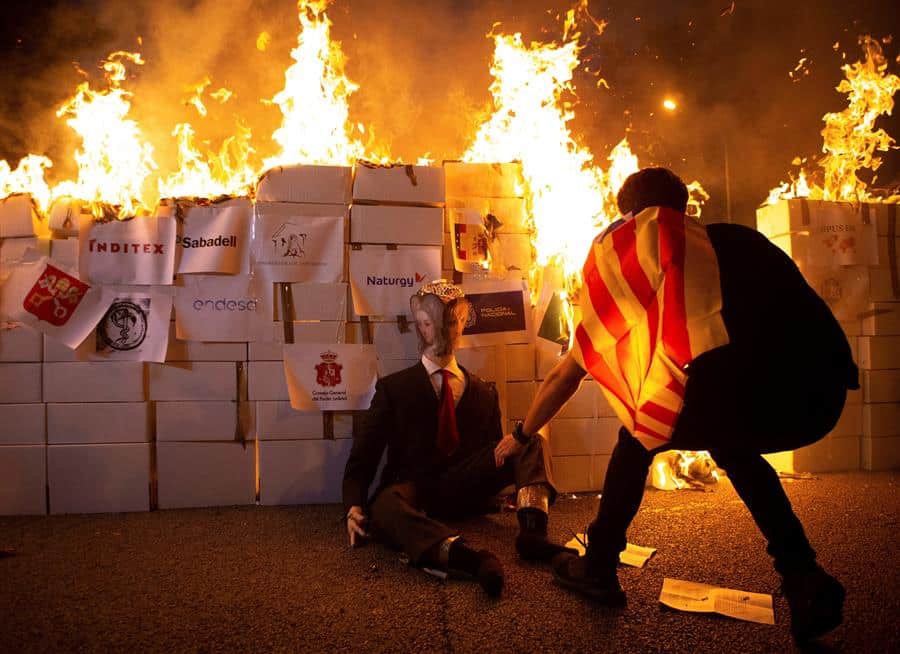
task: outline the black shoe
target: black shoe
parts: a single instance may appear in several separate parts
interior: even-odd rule
[[[518,534],[515,543],[516,551],[522,559],[529,561],[537,561],[544,562],[549,561],[559,554],[569,554],[577,556],[578,552],[576,550],[551,542],[546,535],[537,532],[523,531]]]
[[[500,597],[504,583],[504,575],[501,563],[493,554],[486,550],[477,551],[480,561],[476,575],[477,580],[486,593],[492,597]]]
[[[839,582],[820,567],[816,565],[804,571],[786,574],[783,578],[782,589],[791,611],[791,630],[796,641],[802,643],[815,639],[836,628],[842,621],[842,611],[845,594],[845,589]]]
[[[567,589],[585,595],[607,607],[622,607],[626,605],[626,597],[619,584],[615,570],[605,576],[589,574],[587,558],[575,556],[568,554],[561,554],[553,559],[552,564],[554,576],[557,583]]]

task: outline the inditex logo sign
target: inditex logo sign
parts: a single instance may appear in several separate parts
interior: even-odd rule
[[[200,299],[194,299],[192,306],[195,311],[214,311],[237,312],[252,312],[257,310],[258,304],[258,300],[254,298],[234,298]]]
[[[404,288],[410,288],[425,281],[426,276],[416,272],[411,276],[400,275],[394,276],[388,276],[366,275],[366,286],[398,286]]]

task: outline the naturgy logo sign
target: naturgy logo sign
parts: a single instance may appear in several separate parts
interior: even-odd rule
[[[366,275],[366,286],[398,286],[404,288],[410,288],[424,281],[427,276],[415,272],[412,276],[406,276],[402,275],[396,276],[386,276]]]

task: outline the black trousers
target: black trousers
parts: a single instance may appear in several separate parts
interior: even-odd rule
[[[497,469],[494,458],[495,443],[488,444],[462,460],[455,462],[438,476],[426,482],[415,483],[410,481],[399,482],[385,487],[377,493],[369,507],[372,533],[378,539],[403,551],[417,565],[426,551],[448,538],[459,534],[436,518],[455,518],[482,513],[487,509],[489,500],[505,487],[515,483],[516,489],[535,484],[545,484],[550,488],[551,502],[556,494],[548,475],[542,438],[535,438],[515,456],[508,458],[502,467]]]
[[[716,463],[723,468],[767,541],[767,551],[773,557],[776,570],[781,574],[810,565],[815,560],[815,554],[774,470],[761,454],[795,449],[819,440],[835,426],[847,398],[845,383],[825,365],[788,368],[784,359],[751,362],[726,347],[699,356],[692,366],[687,384],[684,405],[669,444],[652,451],[646,449],[623,427],[608,466],[597,517],[588,530],[592,566],[599,571],[614,571],[620,552],[626,547],[626,531],[637,512],[643,496],[649,467],[655,454],[666,449],[709,450]]]

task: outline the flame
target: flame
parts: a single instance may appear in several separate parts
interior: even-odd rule
[[[349,165],[366,156],[364,144],[350,136],[349,109],[348,98],[359,86],[347,78],[344,71],[345,59],[339,43],[330,39],[330,21],[325,12],[329,0],[299,0],[298,7],[301,27],[297,47],[290,53],[295,62],[285,71],[285,87],[271,99],[280,108],[283,115],[282,126],[273,133],[273,138],[280,146],[279,154],[265,160],[265,168],[290,164]]]
[[[878,202],[886,199],[868,192],[868,185],[856,175],[861,170],[877,171],[882,161],[875,153],[887,151],[894,147],[895,140],[883,129],[875,129],[875,122],[881,115],[890,115],[894,106],[893,95],[900,87],[900,77],[887,73],[887,62],[877,41],[867,35],[860,38],[860,43],[865,53],[865,61],[842,66],[845,77],[836,88],[848,96],[848,107],[840,112],[827,113],[822,117],[826,127],[822,130],[824,156],[818,161],[821,171],[822,185],[809,183],[806,170],[801,169],[796,180],[789,183],[784,182],[770,191],[765,203],[774,205],[781,200],[802,197],[830,201],[859,202]]]
[[[44,170],[53,166],[52,161],[47,157],[31,154],[21,159],[14,171],[5,160],[0,160],[0,199],[16,193],[25,193],[30,194],[41,212],[46,212],[51,202],[52,192],[44,178]]]
[[[141,204],[143,183],[156,167],[152,154],[152,146],[145,140],[136,122],[125,117],[129,114],[131,93],[121,87],[126,75],[125,60],[138,66],[144,63],[139,54],[119,51],[111,54],[103,64],[108,89],[100,91],[92,90],[87,81],[79,85],[74,96],[64,103],[57,112],[58,117],[67,116],[67,124],[75,130],[81,139],[83,146],[74,153],[79,172],[77,181],[62,183],[53,189],[53,196],[67,195],[89,202],[95,215],[103,215],[102,204],[118,207],[119,217],[134,216]]]

